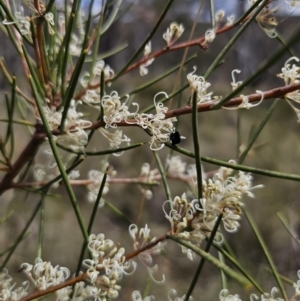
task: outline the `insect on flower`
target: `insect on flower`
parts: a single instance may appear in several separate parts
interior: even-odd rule
[[[178,145],[181,141],[181,137],[178,131],[175,131],[171,133],[170,136],[170,141],[173,146],[176,146],[177,143]]]

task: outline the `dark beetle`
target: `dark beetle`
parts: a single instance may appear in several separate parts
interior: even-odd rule
[[[173,132],[170,135],[170,141],[173,146],[177,146],[175,145],[178,144],[181,142],[181,138],[179,132],[177,131]]]

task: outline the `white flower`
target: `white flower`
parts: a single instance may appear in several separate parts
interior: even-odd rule
[[[235,295],[230,295],[228,290],[226,289],[222,289],[220,292],[219,297],[220,301],[241,301],[241,300],[237,294]]]
[[[55,30],[53,30],[52,26],[55,26],[54,17],[52,13],[50,11],[48,14],[47,12],[44,16],[44,17],[47,22],[48,27],[48,31],[50,35],[54,35],[55,34]]]
[[[26,263],[23,263],[21,266],[22,269],[33,282],[37,290],[44,290],[49,287],[57,285],[65,281],[70,275],[70,271],[66,268],[57,266],[53,267],[50,262],[43,262],[41,258],[37,258],[34,266]]]
[[[300,58],[296,57],[292,57],[286,61],[284,66],[282,69],[282,73],[276,75],[278,76],[278,77],[283,79],[286,85],[296,84],[299,83],[300,73],[300,69],[297,65],[293,64],[290,68],[290,61],[294,60],[298,63]],[[291,102],[293,101],[297,103],[300,103],[300,90],[296,90],[287,94],[286,93],[285,98],[289,104],[295,112],[298,118],[298,122],[300,122],[300,110]]]
[[[73,180],[80,177],[80,174],[79,170],[73,170],[68,174],[68,178],[72,180]]]
[[[141,168],[140,177],[144,177],[147,178],[147,181],[152,182],[156,180],[157,176],[161,175],[160,174],[158,169],[155,169],[157,168],[151,170],[150,165],[149,163],[144,163]]]
[[[190,84],[190,89],[191,87],[192,92],[197,92],[197,102],[198,104],[210,102],[212,101],[212,98],[211,97],[213,93],[212,92],[208,93],[207,90],[211,85],[210,83],[206,82],[206,81],[203,76],[198,76],[194,74],[196,71],[196,67],[193,67],[194,71],[190,73],[187,75],[187,79]]]
[[[162,149],[166,143],[170,142],[170,136],[174,131],[173,121],[174,122],[178,120],[174,117],[165,120],[165,114],[168,110],[168,108],[163,106],[163,103],[161,102],[156,103],[156,98],[159,94],[163,94],[166,98],[168,96],[165,92],[161,92],[156,94],[154,98],[154,102],[156,110],[156,115],[150,114],[146,114],[144,113],[135,115],[135,123],[140,126],[144,129],[149,129],[152,135],[150,143],[150,149],[156,151]]]
[[[146,45],[144,49],[144,57],[148,57],[151,52],[151,41],[149,41]]]
[[[126,102],[122,104],[120,100],[120,98],[117,92],[113,91],[110,95],[106,95],[103,97],[101,101],[104,113],[104,114],[103,118],[105,123],[106,123],[105,128],[109,128],[110,127],[115,128],[118,126],[115,124],[125,120],[125,121],[132,115],[136,113],[130,113],[127,106],[126,107]],[[136,106],[138,111],[138,104],[134,103],[132,104]]]
[[[186,169],[186,163],[182,161],[180,156],[174,156],[168,155],[166,159],[166,168],[168,175],[170,175],[174,177],[184,177]]]
[[[145,67],[147,67],[153,63],[154,59],[155,58],[152,58],[148,60],[144,63],[139,66],[139,71],[141,76],[144,76],[148,74],[148,69]]]
[[[88,173],[88,179],[93,180],[93,182],[87,185],[87,189],[89,190],[88,198],[89,202],[95,202],[97,198],[102,182],[104,174],[101,172],[97,170],[90,170]],[[102,194],[102,196],[108,193],[109,189],[109,183],[106,181]],[[99,208],[103,207],[105,204],[105,203],[104,199],[101,199],[99,204]],[[106,177],[109,179],[109,176]]]
[[[203,192],[201,199],[194,199],[190,203],[184,193],[181,197],[177,196],[172,200],[167,200],[163,205],[163,211],[167,219],[170,223],[171,233],[181,238],[192,242],[199,245],[203,239],[210,236],[212,230],[219,215],[223,214],[222,222],[226,231],[233,232],[237,230],[239,226],[239,221],[241,213],[242,197],[245,194],[250,197],[254,197],[252,190],[257,188],[261,188],[262,185],[252,187],[252,178],[250,174],[239,171],[236,175],[232,176],[232,169],[224,167],[220,167],[219,171],[214,175],[212,179],[202,180]],[[181,247],[183,253],[187,254],[188,258],[193,260],[194,254],[185,247]],[[222,239],[221,235],[217,232],[216,240]],[[169,209],[164,208],[169,204]],[[234,163],[234,161],[229,162]]]
[[[18,26],[20,30],[21,35],[26,35],[30,37],[31,37],[31,34],[29,17],[24,17],[24,9],[22,6],[20,12],[16,12],[15,15],[16,21],[7,21],[5,18],[2,23],[4,25],[18,24]]]
[[[294,63],[291,67],[290,62],[290,61],[294,60],[298,63],[300,62],[299,58],[294,56],[294,57],[289,58],[285,63],[283,68],[281,69],[283,73],[277,74],[278,77],[283,79],[286,85],[294,84],[299,82],[300,75],[299,70],[300,72],[300,68],[296,65]]]
[[[99,128],[99,130],[104,137],[108,140],[112,149],[116,149],[119,148],[121,143],[123,142],[127,142],[128,146],[130,142],[132,140],[125,135],[124,136],[122,130],[116,130],[112,132],[109,132],[108,130],[101,128]],[[118,153],[114,153],[114,155],[118,155]]]
[[[226,26],[231,26],[234,22],[234,17],[235,19],[234,15],[232,15],[228,17],[227,18]]]
[[[87,104],[91,105],[100,104],[100,95],[99,91],[88,89],[87,89],[85,93],[81,98],[82,101]]]
[[[293,285],[295,289],[295,295],[300,295],[300,270],[298,270],[297,275],[299,279],[296,284],[295,282]]]
[[[56,301],[68,301],[70,300],[70,296],[73,290],[72,291],[72,286],[68,286],[66,287],[56,291],[55,293],[57,297]]]
[[[175,43],[182,34],[184,30],[184,28],[182,24],[178,25],[176,22],[172,22],[169,27],[165,33],[163,35],[163,39],[165,39],[168,47]]]
[[[151,299],[155,299],[155,297],[153,296],[147,296],[144,298],[142,298],[141,293],[138,291],[134,291],[132,294],[132,301],[151,301]]]
[[[109,239],[105,239],[105,235],[101,233],[96,236],[95,234],[91,234],[89,238],[88,249],[92,255],[93,259],[84,259],[83,264],[89,268],[87,273],[91,282],[96,283],[96,287],[101,288],[101,293],[105,293],[110,298],[114,298],[118,296],[118,290],[121,288],[115,283],[123,277],[123,275],[128,275],[134,272],[136,268],[135,262],[131,261],[126,262],[125,253],[125,248],[115,246],[113,241]],[[100,271],[105,273],[98,277]]]
[[[82,37],[78,38],[76,34],[72,33],[69,45],[69,51],[70,55],[74,56],[79,57],[82,51],[83,40]]]
[[[22,282],[22,286],[15,288],[16,284],[17,283],[11,283],[13,282],[13,278],[9,275],[7,270],[3,269],[0,274],[0,300],[3,301],[17,301],[27,296],[28,294],[29,283],[28,281]]]
[[[275,287],[273,287],[271,291],[271,294],[265,293],[262,295],[261,296],[261,301],[283,301],[285,300],[279,297],[276,298],[275,295],[276,294],[278,293],[278,289]],[[250,300],[252,301],[260,299],[254,294],[251,294],[250,296]]]
[[[277,6],[271,9],[270,10],[268,5],[267,4],[260,12],[256,17],[256,20],[258,24],[265,33],[271,38],[275,38],[277,35],[276,31],[276,27],[278,23],[273,15],[275,13],[279,11],[280,7],[280,5]],[[248,0],[248,1],[250,5],[254,4],[257,0]],[[260,2],[259,7],[261,4]]]
[[[111,69],[109,65],[105,65],[105,62],[102,60],[100,60],[96,62],[95,66],[93,71],[94,75],[101,77],[101,74],[103,70],[105,80],[108,80],[114,77],[114,72],[112,68]]]
[[[183,301],[185,300],[185,296],[187,295],[183,295],[182,297],[177,297],[177,291],[174,289],[170,289],[168,293],[168,300],[171,301]],[[188,300],[192,300],[193,298],[191,295]],[[175,297],[175,299],[173,300],[171,295],[174,295]]]
[[[234,69],[231,74],[232,76],[232,80],[231,84],[233,92],[238,86],[240,86],[242,83],[242,81],[236,82],[235,78],[234,73],[239,73],[237,74],[241,73],[241,70],[235,69]]]
[[[263,92],[258,90],[256,90],[256,93],[261,94],[261,98],[258,102],[253,104],[254,103],[249,103],[249,100],[247,96],[241,95],[240,96],[242,99],[242,101],[238,106],[234,107],[228,107],[222,106],[223,109],[230,110],[235,110],[243,108],[248,109],[255,107],[259,105],[263,102],[264,96]]]
[[[84,129],[92,125],[90,121],[82,119],[83,113],[77,111],[77,105],[82,103],[79,100],[76,104],[75,100],[72,100],[65,120],[64,127],[66,133],[62,135],[55,136],[56,141],[76,150],[83,150],[88,141],[88,136]],[[49,126],[52,131],[59,129],[61,122],[62,115],[63,109],[56,111],[56,108],[54,106],[52,109],[45,105],[44,109],[44,113],[47,119]]]
[[[213,42],[214,38],[215,40],[216,34],[215,29],[208,29],[205,33],[205,42],[211,42],[209,43]]]
[[[144,228],[142,228],[138,229],[137,225],[133,224],[132,223],[129,227],[129,233],[134,242],[133,246],[135,250],[136,250],[143,247],[149,243],[156,240],[156,236],[151,239],[150,238],[150,230],[146,224]],[[160,253],[163,249],[163,244],[159,243],[157,244],[151,248],[144,251],[139,254],[139,258],[145,263],[148,265],[152,263],[153,260],[151,255]]]
[[[288,8],[290,9],[294,9],[294,7],[296,7],[300,6],[300,4],[299,0],[286,0],[284,1],[288,4]]]
[[[146,224],[144,228],[142,228],[138,229],[137,225],[133,224],[132,223],[129,227],[129,233],[134,242],[133,245],[134,250],[137,250],[156,240],[156,236],[151,239],[150,238],[150,230]],[[139,253],[138,256],[142,263],[146,266],[150,276],[156,282],[161,282],[154,279],[153,274],[158,270],[158,266],[157,264],[153,265],[153,260],[152,255],[158,254],[159,253],[163,250],[164,244],[160,242],[159,242],[152,247],[147,249],[142,252]],[[163,274],[163,280],[161,281],[164,281],[165,277]]]

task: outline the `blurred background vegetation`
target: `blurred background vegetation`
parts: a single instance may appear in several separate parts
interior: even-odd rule
[[[282,224],[276,213],[280,212],[288,221],[288,225],[294,236],[299,238],[300,228],[299,183],[285,180],[254,175],[254,185],[263,183],[265,189],[255,190],[255,199],[245,198],[245,204],[253,215],[266,243],[281,274],[296,282],[296,273],[300,266],[300,248]],[[290,173],[299,174],[300,149],[299,128],[295,114],[286,102],[282,99],[245,161],[245,165]],[[73,273],[76,268],[83,239],[63,184],[47,198],[43,260],[68,267]],[[236,76],[238,81],[245,79],[280,46],[278,41],[268,37],[257,24],[252,24],[228,53],[223,64],[215,70],[208,80],[214,95],[224,95],[231,91],[231,71],[238,68],[243,72]],[[165,5],[165,1],[154,0],[150,1],[135,1],[130,10],[100,39],[99,55],[125,42],[128,46],[121,52],[105,60],[115,71],[120,70],[152,29]],[[181,253],[180,247],[169,241],[164,255],[155,257],[160,267],[157,279],[164,273],[167,279],[165,285],[150,284],[145,269],[140,265],[140,271],[121,283],[124,288],[118,300],[128,300],[130,291],[148,287],[149,293],[155,295],[158,300],[164,300],[169,288],[176,288],[180,296],[185,293],[197,267]],[[166,198],[162,184],[154,188],[152,200],[145,200],[136,185],[110,184],[110,191],[104,198],[135,222],[142,209],[141,225],[148,224],[152,235],[159,236],[169,228],[161,207]],[[224,160],[237,159],[237,111],[218,110],[199,114],[199,136],[202,155]],[[274,279],[270,273],[263,252],[246,220],[242,219],[239,231],[233,234],[224,233],[234,253],[242,264],[268,293],[275,284]],[[1,225],[0,238],[2,250],[12,245],[39,200],[39,196],[20,190],[10,191],[1,196],[1,216],[12,213],[11,217]],[[117,90],[121,96],[179,63],[184,51],[177,51],[157,58],[149,68],[149,75],[141,77],[137,69],[122,77],[110,87],[111,91]],[[171,22],[175,21],[184,25],[185,31],[179,41],[184,41],[188,39],[200,1],[188,0],[175,2],[152,41],[152,52],[166,46],[161,36]],[[106,237],[120,243],[129,252],[132,248],[132,242],[128,234],[128,221],[117,215],[106,206],[100,210],[92,233],[105,233]],[[144,162],[150,163],[152,167],[156,168],[152,153],[147,144],[142,147],[131,150],[119,157],[109,156],[108,161],[118,173],[117,177],[137,177]],[[182,79],[186,83],[186,74],[192,72],[193,66],[197,66],[197,74],[204,73],[238,28],[218,36],[205,52],[197,47],[189,49],[188,56],[196,54],[196,58],[185,67]],[[11,274],[23,279],[17,272],[21,263],[35,261],[39,221],[37,217],[23,242],[19,246],[7,266]],[[219,270],[207,262],[193,294],[195,300],[217,300],[221,285]],[[290,56],[287,52],[267,71],[243,91],[243,95],[253,93],[257,90],[262,91],[284,85],[283,81],[275,77]],[[261,120],[274,100],[268,100],[258,107],[240,111],[242,146],[246,144],[251,131]],[[2,46],[0,51],[10,72],[16,75],[19,86],[28,89],[18,56],[3,31],[0,36]],[[154,95],[161,91],[172,93],[177,73],[172,75],[138,94],[133,100],[143,108],[152,104]],[[290,36],[299,20],[296,10],[277,15],[278,24],[277,30],[284,39]],[[177,129],[186,139],[182,141],[182,147],[193,151],[191,115],[179,117]],[[227,16],[233,13],[238,18],[244,11],[247,1],[225,1],[216,0],[216,9],[224,8]],[[87,224],[93,205],[87,201],[87,190],[83,187],[74,187],[75,192]],[[202,1],[203,5],[194,37],[201,37],[209,27],[208,1]],[[15,132],[16,146],[15,159],[29,140],[30,136],[26,128],[16,125]],[[88,157],[80,167],[81,178],[86,178],[89,169],[101,169],[104,161],[99,157]],[[0,119],[6,116],[4,92],[11,90],[4,77],[0,75]],[[254,289],[241,287],[229,280],[230,293],[237,293],[246,300]],[[125,130],[133,142],[148,141],[149,137],[140,129]],[[100,133],[96,133],[88,149],[100,150],[108,147]],[[187,190],[183,183],[170,181],[172,196],[180,195]],[[170,151],[165,148],[158,152],[163,162]],[[217,166],[204,163],[204,170],[208,172],[216,170]],[[185,91],[181,97],[182,105],[187,103],[190,91]],[[81,110],[91,115],[90,121],[96,118],[87,106]],[[293,47],[295,54],[299,56],[300,42]],[[178,105],[179,97],[175,97],[171,109]],[[6,127],[3,122],[0,127],[1,135],[5,133]],[[183,157],[188,164],[193,163],[192,158]],[[44,157],[40,154],[36,160],[42,162]],[[87,0],[83,5],[83,10],[88,4]],[[276,3],[286,5],[283,0]],[[124,7],[129,3],[124,1]]]

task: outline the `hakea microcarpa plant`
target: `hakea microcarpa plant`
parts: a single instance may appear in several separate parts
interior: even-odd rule
[[[234,160],[227,163],[233,168],[221,167],[209,179],[199,164],[188,165],[175,155],[167,157],[164,171],[154,168],[148,163],[143,164],[138,179],[127,178],[119,179],[113,178],[115,172],[107,170],[107,162],[102,163],[102,170],[94,168],[88,171],[86,179],[79,179],[81,173],[74,169],[80,155],[89,156],[92,152],[88,148],[95,130],[99,131],[110,147],[101,155],[122,155],[130,147],[143,146],[144,142],[135,146],[130,144],[134,137],[123,133],[121,126],[138,127],[150,136],[147,140],[151,151],[157,152],[167,146],[178,152],[178,145],[184,137],[176,129],[175,125],[180,115],[196,112],[203,112],[215,108],[232,110],[253,108],[274,97],[284,97],[300,119],[300,111],[293,103],[300,103],[299,68],[297,64],[290,65],[292,60],[299,64],[299,58],[294,56],[287,60],[278,77],[284,80],[285,87],[268,91],[257,90],[255,94],[242,95],[223,104],[223,96],[213,96],[214,85],[207,80],[208,75],[196,75],[196,67],[183,79],[188,83],[190,100],[196,95],[196,109],[189,100],[187,105],[171,110],[169,94],[163,91],[154,93],[152,112],[139,110],[142,102],[138,95],[132,103],[134,92],[122,95],[116,79],[138,68],[141,76],[149,76],[149,66],[156,62],[156,58],[173,51],[197,46],[206,51],[219,35],[238,26],[246,26],[249,20],[255,20],[268,37],[277,37],[276,29],[279,24],[273,15],[280,10],[280,5],[270,9],[270,1],[248,1],[253,7],[238,22],[231,16],[224,21],[225,12],[221,10],[212,15],[212,26],[200,37],[179,43],[179,39],[183,39],[184,25],[172,21],[162,36],[166,43],[158,51],[151,40],[155,32],[147,37],[140,50],[141,58],[136,62],[130,61],[120,72],[116,72],[102,59],[98,57],[98,46],[101,34],[113,23],[120,1],[101,8],[99,15],[93,13],[92,0],[87,18],[80,10],[80,0],[66,1],[64,8],[52,6],[55,1],[26,1],[26,10],[21,5],[0,0],[0,15],[2,19],[2,28],[11,39],[13,46],[19,55],[30,91],[23,91],[1,59],[0,68],[12,87],[11,103],[8,108],[9,124],[6,139],[0,139],[2,157],[0,170],[6,173],[0,183],[0,194],[11,188],[27,188],[45,196],[50,188],[58,188],[61,183],[65,184],[85,240],[89,255],[80,262],[85,270],[71,276],[68,268],[52,264],[38,257],[34,264],[23,263],[20,270],[30,279],[17,288],[6,268],[0,272],[0,301],[28,300],[42,298],[47,294],[55,291],[57,301],[111,300],[120,296],[122,278],[136,272],[137,263],[133,259],[138,258],[154,282],[165,282],[165,274],[158,281],[154,275],[160,269],[153,257],[166,249],[167,238],[174,237],[200,248],[204,240],[210,239],[216,225],[217,231],[213,239],[221,245],[223,237],[218,223],[219,217],[225,231],[233,233],[239,230],[244,196],[254,197],[252,190],[263,186],[252,186],[252,174],[241,171],[233,172],[237,168]],[[167,200],[163,204],[163,212],[157,213],[165,216],[170,226],[159,238],[151,237],[148,225],[141,227],[134,223],[129,226],[129,234],[133,241],[133,251],[126,253],[125,248],[102,234],[89,234],[83,224],[81,214],[72,186],[81,185],[86,187],[89,201],[98,204],[97,209],[108,203],[103,197],[109,193],[110,183],[136,183],[147,200],[154,199],[153,186],[168,179],[176,179],[188,185],[190,190],[172,198],[166,187]],[[27,146],[14,163],[12,154],[7,153],[7,142],[12,140],[13,109],[17,94],[22,117],[22,105],[33,115],[34,123],[24,120],[19,123],[36,128]],[[228,290],[220,290],[219,301],[240,301],[239,295],[230,295]],[[30,168],[36,182],[14,182],[26,165],[27,171],[19,178],[24,179]],[[182,301],[192,299],[190,295],[177,296],[176,290],[169,289],[168,300]],[[244,86],[242,81],[236,82],[234,74],[242,71],[233,69],[231,88],[233,94]],[[143,297],[137,289],[132,292],[132,301],[149,301],[153,299],[152,295]],[[277,289],[272,289],[271,294],[261,294],[261,301],[284,300],[276,297]],[[47,158],[35,164],[35,155],[42,144]],[[196,253],[181,243],[182,252],[191,260],[195,259]],[[93,122],[86,110],[87,107],[98,115]],[[300,294],[299,281],[294,285],[296,297]],[[64,149],[70,156],[66,159],[57,147]],[[94,19],[99,22],[95,30],[90,29]],[[251,300],[260,299],[251,294]],[[112,9],[111,15],[103,15]],[[295,6],[295,0],[289,6]]]

